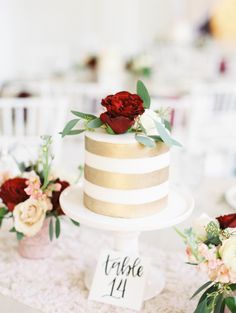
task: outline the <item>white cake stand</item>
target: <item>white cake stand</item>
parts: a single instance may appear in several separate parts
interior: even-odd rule
[[[150,231],[167,228],[179,224],[190,216],[194,207],[194,201],[191,195],[185,190],[174,188],[170,188],[168,207],[159,213],[147,217],[127,219],[110,217],[94,213],[86,208],[83,204],[83,190],[82,186],[74,186],[66,189],[62,194],[60,198],[60,203],[63,210],[67,216],[83,225],[93,228],[113,232],[114,242],[114,249],[119,251],[132,253],[138,253],[138,239],[141,232]],[[145,300],[152,298],[161,292],[165,285],[165,276],[159,269],[155,268],[155,270],[151,270],[151,275],[148,279],[147,286],[144,297]],[[88,288],[90,287],[93,275],[93,271],[91,270],[86,273],[85,283]]]

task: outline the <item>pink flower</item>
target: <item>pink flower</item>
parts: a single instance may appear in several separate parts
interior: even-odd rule
[[[26,182],[26,183],[28,186],[25,190],[26,194],[33,198],[33,199],[40,200],[38,199],[42,198],[43,192],[40,188],[41,186],[41,182],[39,177],[34,171],[30,172],[28,179]]]

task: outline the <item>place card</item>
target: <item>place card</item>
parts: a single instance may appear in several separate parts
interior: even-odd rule
[[[147,275],[150,267],[150,263],[149,259],[138,255],[131,254],[109,250],[104,250],[100,255],[98,261],[89,296],[89,300],[93,300],[105,303],[136,310],[140,310],[142,306],[145,287],[146,285]]]

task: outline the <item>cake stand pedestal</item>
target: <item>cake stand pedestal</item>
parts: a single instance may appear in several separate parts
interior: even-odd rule
[[[128,219],[111,217],[97,214],[87,209],[83,203],[83,190],[82,186],[74,186],[66,189],[62,194],[60,198],[60,203],[63,210],[67,216],[83,225],[100,230],[110,231],[113,233],[114,245],[114,249],[122,252],[137,253],[139,252],[138,246],[139,233],[147,231],[152,231],[167,228],[178,224],[182,222],[190,216],[194,207],[194,201],[191,195],[186,190],[174,188],[170,188],[168,207],[164,210],[154,215],[145,217]],[[145,291],[144,300],[150,299],[160,293],[163,289],[165,285],[165,276],[157,267],[155,270],[151,270],[152,275],[147,279],[147,287]],[[90,287],[93,275],[93,271],[91,270],[86,273],[85,283],[88,288]]]

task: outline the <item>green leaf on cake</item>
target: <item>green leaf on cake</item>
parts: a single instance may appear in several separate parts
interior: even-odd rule
[[[68,134],[67,132],[67,135],[77,135],[85,131],[85,129],[79,129],[75,130],[71,130]]]
[[[228,297],[226,298],[225,299],[225,303],[231,312],[234,313],[236,312],[236,297]]]
[[[135,137],[136,140],[141,144],[148,147],[152,148],[156,146],[155,141],[151,138],[147,136],[141,135],[136,134]]]
[[[171,125],[169,121],[165,119],[163,120],[166,130],[167,128],[170,132],[171,130]]]
[[[143,105],[145,109],[149,109],[150,107],[151,101],[150,96],[147,89],[142,81],[138,80],[137,85],[137,93],[141,98],[143,101]]]
[[[157,130],[159,134],[162,139],[168,146],[172,146],[175,145],[181,147],[183,146],[179,143],[179,142],[172,138],[171,138],[170,134],[163,125],[163,124],[155,120],[154,120]]]
[[[50,219],[49,228],[49,236],[51,242],[53,240],[54,228],[53,222],[53,218]]]
[[[80,111],[72,111],[70,112],[76,116],[80,117],[81,118],[89,121],[90,120],[96,119],[98,117],[96,116],[91,114],[79,112]]]
[[[107,124],[106,125],[106,130],[108,134],[115,135],[116,134],[111,127]]]
[[[160,136],[154,135],[150,135],[149,137],[153,139],[154,140],[156,141],[154,142],[163,142],[162,138]]]
[[[70,132],[76,125],[79,121],[81,119],[74,119],[72,120],[71,120],[67,123],[62,132],[62,137],[64,137],[70,133]]]
[[[96,118],[94,119],[89,121],[86,126],[91,129],[98,128],[102,126],[103,124],[103,122],[99,119],[101,118]]]
[[[57,238],[59,238],[61,229],[60,223],[60,219],[57,217],[56,216],[55,230],[56,239]]]

